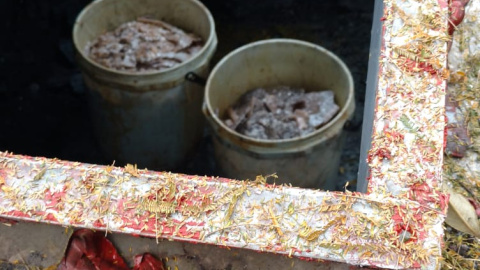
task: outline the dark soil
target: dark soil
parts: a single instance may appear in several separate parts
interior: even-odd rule
[[[45,1],[23,0],[0,0],[0,9],[2,41],[0,45],[0,151],[12,151],[18,154],[47,157],[101,164],[110,164],[112,160],[106,160],[99,151],[93,135],[89,115],[87,111],[85,89],[74,58],[71,34],[74,21],[77,15],[90,1],[82,0],[55,0]],[[320,1],[266,0],[262,1],[242,0],[204,0],[204,4],[210,9],[216,22],[219,45],[212,62],[212,66],[233,49],[256,40],[271,38],[294,38],[316,43],[328,49],[339,56],[351,70],[355,83],[357,109],[352,130],[348,132],[347,140],[342,157],[342,167],[339,176],[339,188],[347,181],[355,180],[358,167],[361,131],[360,126],[363,108],[374,0],[340,0]],[[198,152],[179,172],[204,175],[215,175],[216,171],[212,156],[210,139],[207,134]]]

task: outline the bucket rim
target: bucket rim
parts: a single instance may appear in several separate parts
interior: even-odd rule
[[[208,38],[203,47],[191,58],[175,66],[165,69],[157,71],[131,72],[122,71],[111,68],[108,68],[94,61],[84,52],[84,48],[79,48],[77,37],[77,33],[81,30],[79,28],[82,23],[81,19],[84,17],[86,12],[94,7],[104,1],[111,1],[109,0],[95,0],[82,9],[82,11],[77,16],[74,23],[72,34],[73,44],[77,53],[79,53],[83,59],[96,68],[108,73],[130,77],[141,77],[158,75],[172,72],[173,71],[181,69],[189,65],[209,50],[211,46],[216,46],[216,37],[215,22],[209,9],[202,3],[198,0],[184,0],[189,1],[196,5],[205,12],[210,26],[210,30],[208,34]]]
[[[213,122],[230,135],[235,137],[244,142],[249,142],[256,145],[266,145],[271,146],[281,144],[287,144],[302,141],[308,141],[324,132],[336,124],[344,118],[346,120],[351,117],[353,111],[350,107],[354,101],[354,87],[353,78],[350,71],[344,62],[335,54],[322,46],[309,42],[297,39],[283,38],[276,38],[274,39],[266,39],[253,42],[242,46],[232,51],[222,58],[210,73],[205,86],[204,107],[204,113],[209,120],[213,119]],[[316,130],[306,135],[287,139],[259,139],[250,137],[242,134],[226,126],[222,120],[216,114],[210,103],[209,94],[212,82],[212,79],[221,67],[233,56],[239,53],[255,47],[272,44],[274,43],[294,44],[311,48],[325,54],[339,64],[345,72],[347,76],[349,86],[348,89],[348,96],[344,106],[341,109],[327,124]]]

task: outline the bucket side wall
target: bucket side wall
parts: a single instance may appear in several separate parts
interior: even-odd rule
[[[111,160],[116,160],[122,163],[134,162],[140,166],[155,169],[172,169],[177,167],[193,150],[203,134],[204,117],[200,114],[204,88],[193,83],[185,83],[170,89],[163,89],[141,93],[130,92],[108,87],[95,81],[86,74],[83,75],[89,90],[89,106],[95,129],[99,143],[106,157]],[[206,74],[208,69],[205,67],[201,73]]]
[[[278,184],[291,184],[294,186],[308,188],[319,188],[329,190],[335,190],[336,186],[336,182],[342,147],[344,142],[345,134],[341,133],[337,133],[334,137],[329,138],[308,151],[303,151],[295,153],[287,153],[279,155],[257,154],[233,147],[217,136],[214,137],[214,154],[221,172],[225,177],[254,180],[257,175],[269,175],[275,172],[279,178],[274,181]]]

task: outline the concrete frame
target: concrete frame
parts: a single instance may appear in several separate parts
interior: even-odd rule
[[[86,164],[0,152],[0,236],[0,259],[48,268],[61,260],[72,229],[85,228],[104,231],[131,266],[133,255],[148,252],[162,258],[169,258],[167,266],[194,269],[348,269],[364,266],[391,269],[439,269],[447,197],[441,192],[444,139],[445,105],[448,8],[441,0],[385,0],[382,5],[377,0],[376,17],[383,11],[382,24],[379,40],[378,72],[370,65],[370,86],[375,85],[374,104],[369,148],[363,148],[368,169],[364,174],[369,180],[362,183],[367,193],[331,192],[265,184],[262,178],[249,182],[141,170],[131,165],[124,168]],[[419,47],[429,55],[424,59],[414,53]],[[368,124],[364,129],[364,137],[370,130]]]

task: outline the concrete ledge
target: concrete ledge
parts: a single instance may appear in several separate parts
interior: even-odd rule
[[[242,182],[225,179],[193,176],[137,170],[132,167],[122,168],[84,164],[41,158],[34,158],[2,153],[0,158],[1,178],[0,209],[1,217],[10,220],[60,225],[69,228],[85,228],[152,238],[152,241],[163,239],[181,242],[211,244],[223,247],[248,249],[313,260],[325,260],[358,265],[365,265],[389,268],[417,267],[435,264],[440,253],[439,242],[442,232],[443,212],[410,200],[394,198],[379,194],[334,193],[283,186],[266,185],[261,182]],[[25,235],[16,242],[20,246],[29,241],[31,235]],[[53,261],[59,260],[63,254],[55,253]],[[12,224],[11,229],[19,225]]]

